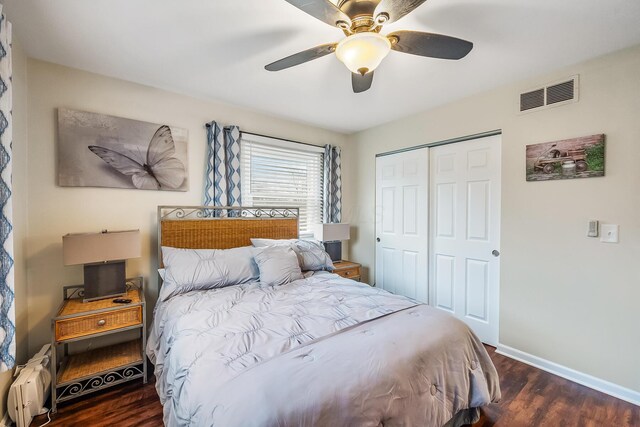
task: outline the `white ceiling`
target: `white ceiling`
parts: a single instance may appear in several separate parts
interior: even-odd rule
[[[347,132],[357,131],[476,93],[640,43],[640,0],[430,0],[402,20],[386,27],[384,33],[399,29],[435,32],[470,40],[475,44],[473,51],[461,61],[438,60],[391,52],[376,72],[372,89],[362,94],[352,93],[349,71],[332,55],[277,73],[264,71],[264,65],[288,55],[321,44],[338,41],[343,35],[340,31],[314,19],[282,0],[5,0],[5,11],[14,24],[14,30],[29,56],[40,59],[198,97],[219,100],[330,129]]]

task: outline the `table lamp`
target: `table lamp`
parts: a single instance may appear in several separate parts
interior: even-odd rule
[[[350,240],[350,225],[345,223],[324,223],[314,225],[314,237],[323,243],[326,251],[329,255],[332,261],[336,262],[342,260],[342,240]]]
[[[126,295],[125,259],[141,257],[140,230],[109,232],[105,230],[99,233],[66,234],[63,238],[63,251],[64,265],[84,264],[84,302]]]

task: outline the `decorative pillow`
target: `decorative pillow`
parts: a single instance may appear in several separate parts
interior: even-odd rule
[[[316,240],[288,239],[278,240],[272,239],[252,238],[251,241],[254,247],[279,246],[288,246],[296,253],[300,267],[302,271],[335,270],[330,257],[325,251],[322,243]]]
[[[260,276],[260,282],[269,286],[274,286],[283,285],[304,278],[299,266],[297,257],[295,253],[290,247],[282,246],[270,246],[262,249],[257,252],[254,259],[259,268]]]
[[[253,259],[256,249],[248,246],[226,250],[204,249],[181,249],[170,247],[162,247],[163,262],[165,271],[162,292],[164,300],[178,294],[196,290],[203,290],[224,287],[248,282],[259,278],[259,271]]]

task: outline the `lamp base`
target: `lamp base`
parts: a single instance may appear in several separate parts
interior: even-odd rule
[[[101,263],[89,264],[84,264],[84,295],[83,302],[91,301],[122,296],[126,294],[125,260],[120,261],[114,261]]]
[[[334,241],[332,242],[324,242],[325,251],[329,254],[332,262],[336,262],[341,261],[342,257],[342,241]]]

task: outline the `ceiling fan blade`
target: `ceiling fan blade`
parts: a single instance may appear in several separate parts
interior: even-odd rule
[[[359,93],[367,91],[372,85],[374,72],[373,71],[364,75],[364,76],[358,73],[352,73],[352,85],[354,93]]]
[[[437,34],[413,31],[398,31],[387,35],[391,39],[396,38],[398,42],[392,43],[392,49],[400,52],[434,58],[458,60],[466,56],[472,50],[473,46],[471,42],[453,37]]]
[[[332,26],[336,26],[340,28],[348,29],[351,25],[351,20],[348,15],[343,12],[334,4],[327,0],[284,0],[308,14]]]
[[[335,52],[336,43],[331,43],[318,46],[289,56],[274,62],[265,66],[265,69],[269,71],[278,71],[298,65],[327,55]]]
[[[390,23],[395,22],[414,10],[427,0],[382,0],[377,6],[374,13],[374,17],[376,18],[376,22],[381,23]],[[381,14],[385,14],[388,16],[381,17]]]

